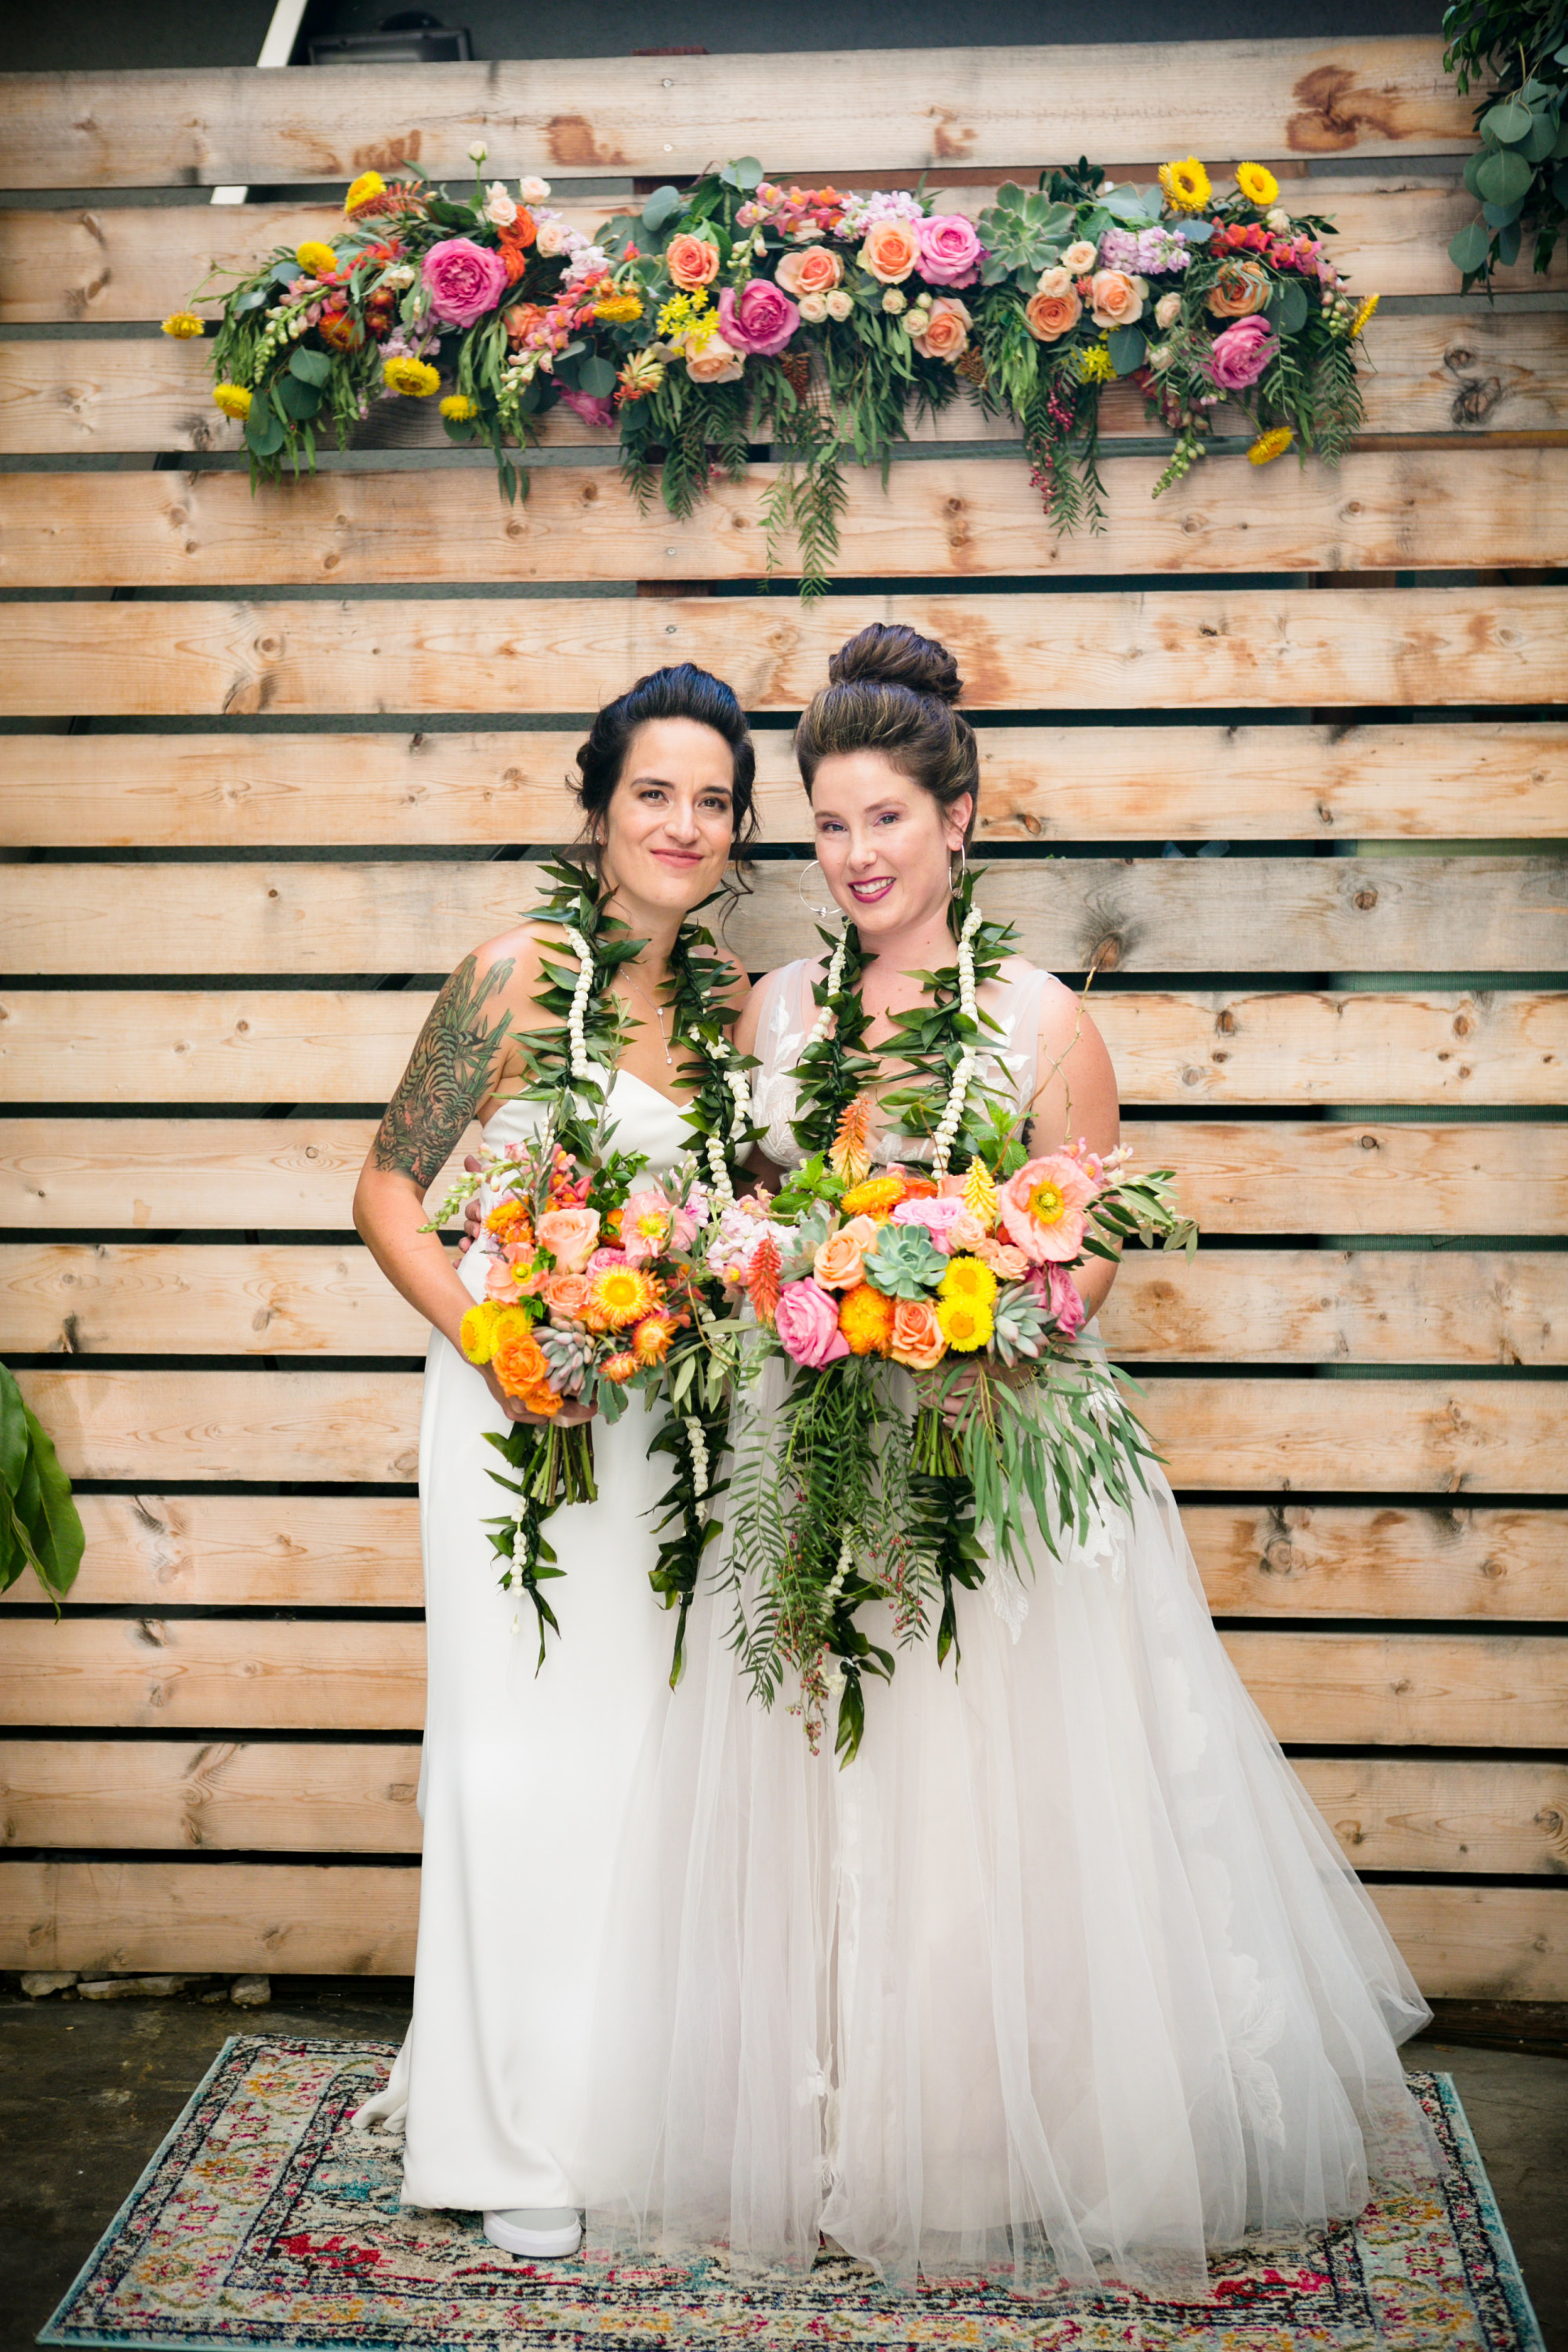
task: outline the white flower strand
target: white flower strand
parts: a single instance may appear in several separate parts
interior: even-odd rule
[[[956,1066],[942,1116],[935,1133],[932,1166],[934,1174],[939,1180],[948,1175],[950,1157],[961,1126],[966,1096],[979,1059],[973,1046],[965,1046]],[[978,1015],[973,943],[984,919],[979,906],[971,907],[959,939],[957,959],[961,1015],[976,1023]]]
[[[685,1425],[692,1463],[694,1496],[699,1500],[705,1496],[709,1489],[710,1457],[704,1432],[700,1421],[693,1417],[687,1419]]]
[[[809,1052],[826,1040],[834,1017],[834,1002],[843,980],[847,944],[846,936],[838,941],[825,976],[825,1002],[802,1052]]]
[[[718,1134],[707,1137],[705,1149],[712,1182],[712,1189],[721,1211],[731,1209],[736,1205],[725,1156],[723,1140]]]
[[[579,931],[569,926],[563,929],[566,943],[579,961],[580,969],[568,1017],[568,1029],[571,1075],[574,1079],[589,1079],[593,1075],[593,1066],[588,1055],[585,1034],[586,1014],[594,982],[594,959],[587,942]]]

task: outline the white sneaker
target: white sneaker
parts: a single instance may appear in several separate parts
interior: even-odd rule
[[[558,2259],[577,2254],[582,2244],[582,2226],[578,2212],[571,2209],[512,2209],[483,2212],[483,2230],[487,2240],[515,2255],[536,2260]]]

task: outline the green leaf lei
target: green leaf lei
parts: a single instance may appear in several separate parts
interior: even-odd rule
[[[607,1114],[610,1087],[634,1019],[613,992],[614,976],[646,946],[614,916],[590,874],[563,859],[542,869],[554,887],[522,919],[562,929],[565,951],[543,950],[543,983],[532,1000],[551,1023],[523,1044],[526,1082],[518,1098],[545,1107],[540,1139],[544,1167],[554,1146],[590,1168],[613,1169],[617,1191],[646,1161],[606,1150],[614,1129]],[[693,1296],[694,1327],[681,1333],[665,1362],[661,1385],[671,1415],[648,1447],[673,1456],[673,1481],[656,1504],[658,1529],[675,1528],[660,1544],[649,1583],[677,1618],[670,1680],[673,1686],[683,1672],[685,1629],[703,1554],[719,1529],[708,1507],[724,1487],[709,1476],[726,1444],[730,1406],[721,1352],[715,1349],[720,1300],[717,1284],[710,1297]],[[683,1113],[692,1144],[721,1202],[733,1198],[730,1170],[759,1138],[752,1122],[747,1073],[756,1065],[736,1052],[730,1039],[731,971],[708,930],[688,919],[670,952],[672,1042],[680,1045],[679,1078],[694,1091]],[[521,1497],[513,1510],[489,1524],[495,1553],[507,1562],[502,1586],[517,1581],[536,1607],[542,1663],[546,1627],[560,1631],[541,1583],[562,1573],[542,1532],[543,1521],[563,1503],[596,1499],[590,1424],[541,1427],[514,1422],[504,1435],[486,1434],[518,1476],[489,1474]],[[624,1406],[624,1392],[610,1389],[599,1400],[609,1420]]]

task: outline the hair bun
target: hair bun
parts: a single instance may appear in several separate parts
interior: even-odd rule
[[[959,702],[963,686],[954,656],[942,645],[921,635],[907,625],[872,623],[844,644],[829,661],[829,678],[836,685],[859,681],[900,686],[951,705]]]

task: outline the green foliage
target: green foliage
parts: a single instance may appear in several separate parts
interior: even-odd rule
[[[56,1608],[69,1591],[80,1563],[86,1539],[68,1480],[60,1466],[51,1439],[24,1401],[13,1372],[0,1364],[0,1591],[5,1591],[30,1566]]]
[[[1517,262],[1526,235],[1533,237],[1533,268],[1544,274],[1568,217],[1568,0],[1458,0],[1444,13],[1445,64],[1465,94],[1473,83],[1488,85],[1476,110],[1479,149],[1466,161],[1465,183],[1480,205],[1480,216],[1457,232],[1449,246],[1450,257],[1462,275],[1465,290],[1479,282],[1490,292],[1494,270]]]

